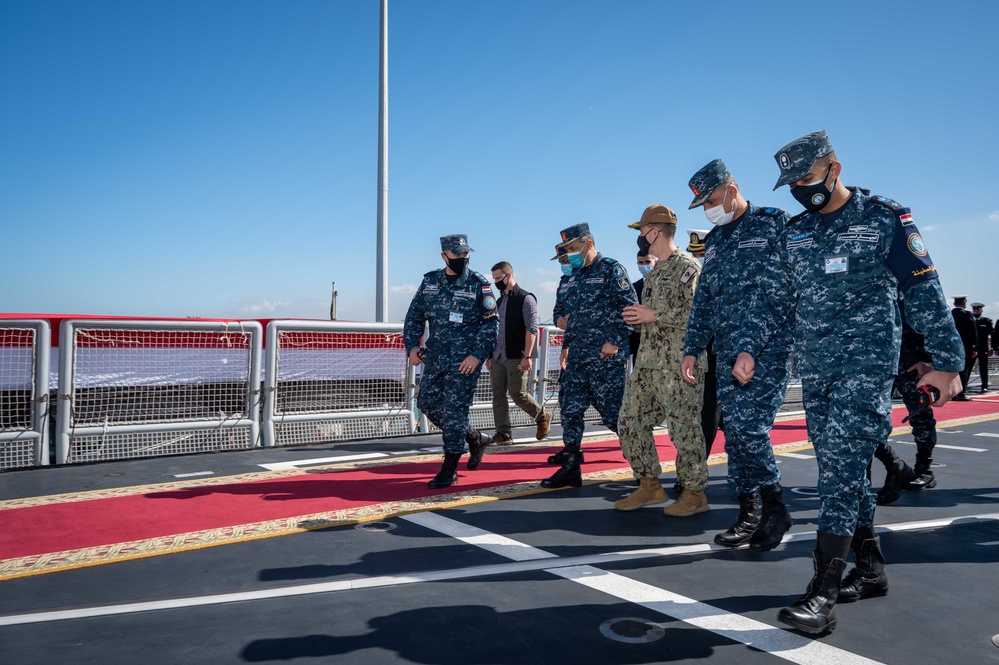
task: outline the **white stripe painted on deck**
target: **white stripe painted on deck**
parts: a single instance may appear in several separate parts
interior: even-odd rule
[[[402,519],[416,524],[515,561],[523,561],[544,558],[557,557],[555,555],[494,533],[490,532],[456,521],[433,512],[424,512],[402,516]]]
[[[517,554],[522,559],[511,563],[485,565],[446,570],[277,587],[250,591],[145,601],[112,605],[89,606],[0,616],[0,627],[158,611],[241,602],[432,582],[457,580],[539,570],[557,571],[580,566],[600,566],[624,561],[715,552],[733,552],[729,548],[707,543],[621,551],[560,558],[528,545],[439,516],[441,520],[417,520],[424,512],[399,517],[416,524],[434,525],[467,538],[477,538],[491,546],[501,545],[504,552]],[[897,532],[945,527],[954,524],[999,521],[999,512],[879,526],[877,532]],[[812,540],[816,537],[811,531],[785,535],[783,543]],[[787,632],[761,623],[769,631],[782,634]],[[756,642],[737,640],[757,648]],[[557,559],[559,566],[553,567],[553,558]],[[806,663],[831,661],[801,661],[796,662]],[[754,633],[751,638],[760,638],[759,633]],[[846,663],[860,661],[835,660]],[[487,533],[496,539],[484,538]]]
[[[811,455],[796,453],[780,453],[779,455],[782,457],[788,457],[798,459],[815,459],[815,455]]]
[[[551,569],[546,571],[590,588],[719,635],[799,665],[826,665],[833,662],[839,665],[867,665],[881,662],[863,657],[814,639],[735,614],[675,593],[614,573],[590,566],[574,566]]]
[[[390,457],[385,453],[363,453],[365,454],[348,455],[320,458],[316,458],[283,462],[259,464],[259,466],[271,471],[284,470],[305,466],[330,463],[354,461]]]
[[[988,452],[988,449],[948,445],[939,443],[934,446],[935,449],[945,449],[972,452]],[[894,442],[909,445],[916,445],[915,442],[905,441],[900,441]]]
[[[999,438],[999,433],[983,432],[985,433],[977,433],[973,435],[975,436],[984,437]]]

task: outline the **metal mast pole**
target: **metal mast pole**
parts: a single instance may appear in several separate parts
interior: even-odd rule
[[[387,217],[388,197],[388,79],[388,0],[381,0],[380,35],[379,101],[378,162],[377,245],[376,290],[376,322],[386,322],[388,315],[388,231]]]

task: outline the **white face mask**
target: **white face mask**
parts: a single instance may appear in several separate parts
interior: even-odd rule
[[[710,208],[705,207],[704,210],[705,215],[709,222],[716,226],[722,226],[731,222],[734,217],[734,205],[733,211],[725,213],[724,206],[728,193],[727,187],[725,197],[720,205]]]

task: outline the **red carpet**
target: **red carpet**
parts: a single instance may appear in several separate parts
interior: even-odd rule
[[[459,485],[439,491],[428,490],[425,483],[439,470],[440,456],[425,456],[405,462],[369,464],[361,468],[296,470],[285,472],[265,472],[229,478],[171,483],[168,490],[155,486],[16,501],[0,502],[0,578],[29,573],[5,570],[2,563],[30,557],[33,562],[43,553],[64,553],[102,547],[100,557],[107,557],[107,545],[125,543],[223,529],[229,541],[261,536],[248,531],[233,534],[233,527],[278,520],[403,503],[412,511],[414,501],[437,506],[441,497],[519,485],[515,495],[537,490],[537,482],[554,472],[544,459],[561,446],[546,447],[490,449],[478,471],[471,472],[459,466]],[[618,478],[630,473],[615,439],[584,444],[586,476],[593,478],[612,471]],[[967,403],[952,403],[937,412],[938,422],[956,421],[999,413],[999,399],[978,399]],[[803,418],[775,423],[771,436],[774,445],[802,443],[807,439]],[[666,435],[656,437],[663,464],[675,460],[675,450]],[[159,544],[160,551],[212,544],[202,538],[202,544],[175,538],[174,546]],[[88,561],[61,557],[62,567],[88,565]],[[724,452],[723,437],[720,432],[712,453]],[[892,415],[897,428],[906,410],[897,408]],[[375,517],[391,513],[384,511],[370,513]]]

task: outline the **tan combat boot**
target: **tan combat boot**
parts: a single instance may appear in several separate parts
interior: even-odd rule
[[[614,505],[616,509],[623,511],[628,511],[635,510],[643,506],[648,505],[664,503],[667,499],[665,492],[658,478],[641,478],[639,488],[628,497],[616,501]]]
[[[696,491],[685,488],[679,498],[664,509],[664,514],[671,517],[685,517],[708,511],[709,507],[708,503],[703,491]]]

